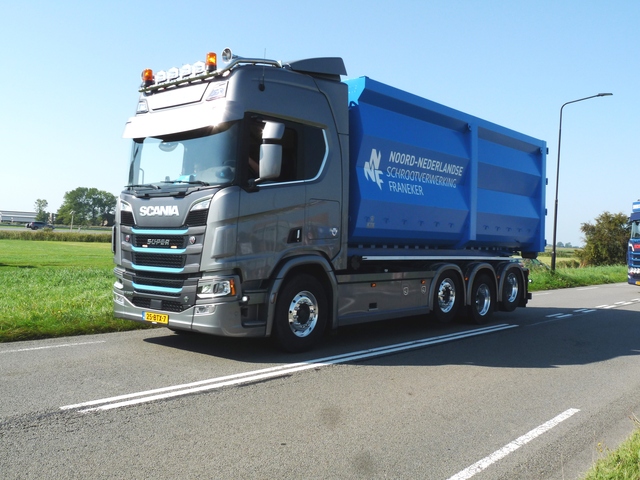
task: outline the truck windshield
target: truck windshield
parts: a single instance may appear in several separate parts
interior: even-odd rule
[[[640,239],[640,221],[636,220],[631,222],[631,239]]]
[[[231,122],[215,127],[208,127],[191,131],[157,137],[134,139],[128,182],[130,187],[158,189],[179,185],[190,186],[217,186],[229,184],[234,181],[236,166],[236,155],[238,140],[239,122]]]

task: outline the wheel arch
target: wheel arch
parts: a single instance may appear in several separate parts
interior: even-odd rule
[[[474,283],[476,277],[483,274],[489,274],[494,283],[494,289],[497,298],[498,286],[498,281],[495,269],[491,264],[484,262],[472,264],[468,267],[464,277],[466,284],[464,288],[465,292],[465,301],[464,305],[468,306],[471,305],[473,283]]]
[[[450,263],[444,263],[434,266],[434,275],[430,285],[429,296],[429,310],[433,312],[434,308],[433,300],[436,294],[436,289],[438,288],[437,281],[440,275],[447,270],[455,270],[462,285],[462,305],[466,305],[468,294],[467,286],[465,284],[466,280],[462,270],[458,265]]]
[[[515,270],[520,278],[523,289],[523,294],[519,306],[526,306],[527,300],[527,291],[528,279],[523,268],[518,263],[512,262],[508,262],[503,265],[500,268],[497,275],[498,280],[497,301],[498,306],[502,308],[502,297],[500,293],[503,291],[507,277],[507,273],[511,270]]]
[[[274,277],[271,281],[267,293],[267,313],[266,336],[272,335],[278,293],[284,284],[293,276],[297,274],[304,273],[313,275],[322,285],[325,291],[330,306],[327,326],[333,328],[337,325],[337,282],[331,266],[330,262],[323,257],[318,255],[303,255],[284,259],[279,266],[275,269],[276,273]]]

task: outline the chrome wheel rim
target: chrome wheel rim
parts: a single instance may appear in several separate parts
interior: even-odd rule
[[[518,296],[519,292],[519,284],[515,273],[510,273],[506,279],[505,290],[507,293],[507,303],[511,303],[515,302]]]
[[[456,294],[455,285],[451,279],[447,278],[442,281],[439,286],[437,296],[439,309],[444,313],[449,313],[454,307],[456,298]]]
[[[490,288],[486,284],[482,284],[477,289],[475,301],[476,309],[479,315],[483,316],[487,314],[490,308],[491,304],[491,295]]]
[[[297,294],[291,301],[288,311],[288,323],[292,333],[298,337],[303,338],[311,334],[315,327],[318,321],[318,303],[315,297],[311,292],[304,291]]]

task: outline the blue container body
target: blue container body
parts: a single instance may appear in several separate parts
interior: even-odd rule
[[[349,242],[352,247],[396,247],[463,250],[482,248],[526,255],[543,251],[545,246],[544,231],[546,170],[546,143],[489,122],[369,79],[363,77],[345,82],[349,87],[350,170]]]

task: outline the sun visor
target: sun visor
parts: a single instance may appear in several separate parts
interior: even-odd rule
[[[218,100],[213,102],[207,102],[197,105],[191,105],[187,107],[177,108],[142,114],[130,118],[125,126],[123,138],[138,138],[153,137],[193,130],[208,126],[215,126],[225,122],[236,120],[243,118],[244,110],[238,102],[223,100]]]

